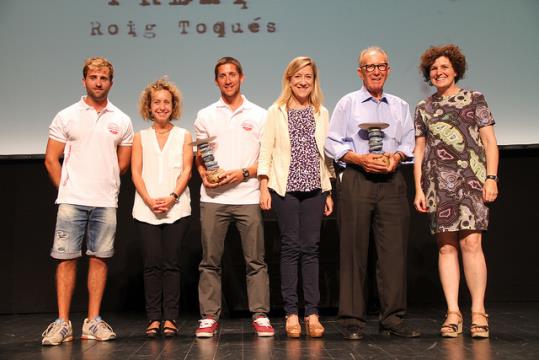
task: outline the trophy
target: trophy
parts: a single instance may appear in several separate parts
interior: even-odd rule
[[[388,128],[389,124],[381,122],[373,122],[371,123],[365,123],[359,124],[360,128],[365,130],[368,132],[369,146],[369,152],[374,154],[378,154],[382,155],[381,159],[387,167],[389,164],[389,157],[383,154],[383,129]]]
[[[207,171],[206,174],[207,181],[213,184],[218,183],[224,172],[219,166],[213,155],[212,142],[216,139],[216,135],[208,138],[198,140],[189,144],[192,146],[197,146],[197,148],[203,161]]]

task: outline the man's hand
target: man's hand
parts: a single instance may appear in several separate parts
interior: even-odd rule
[[[388,166],[386,162],[385,155],[381,154],[376,154],[368,153],[370,154],[360,155],[359,165],[362,166],[364,170],[368,173],[388,173]]]
[[[200,172],[202,182],[205,188],[209,188],[210,189],[218,187],[221,184],[219,183],[210,183],[208,180],[206,171],[202,171],[204,172]]]
[[[241,169],[238,169],[234,170],[226,170],[222,176],[220,176],[220,180],[218,184],[220,186],[228,184],[231,185],[236,185],[244,181],[243,171]]]
[[[399,152],[395,152],[397,153],[387,153],[383,154],[386,155],[389,159],[389,163],[387,168],[387,172],[390,173],[395,172],[399,165],[402,159],[402,158]]]

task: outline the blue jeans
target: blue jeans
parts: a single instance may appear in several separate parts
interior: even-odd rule
[[[78,258],[82,256],[81,247],[83,238],[86,236],[87,246],[86,254],[100,258],[108,258],[113,256],[114,250],[114,241],[116,229],[116,208],[100,207],[92,207],[79,205],[65,204],[60,204],[58,209],[54,241],[50,256],[56,259],[65,260]]]

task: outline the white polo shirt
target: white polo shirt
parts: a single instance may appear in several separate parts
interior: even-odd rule
[[[261,139],[267,111],[261,107],[250,102],[243,96],[243,104],[233,112],[222,99],[198,112],[194,127],[197,140],[201,139],[216,136],[214,143],[214,156],[220,167],[224,170],[247,168],[255,164],[258,160]],[[202,184],[200,201],[214,203],[234,205],[259,204],[259,180],[255,177],[236,185],[225,185],[212,189],[206,189]]]
[[[56,204],[65,203],[96,207],[117,207],[118,196],[120,184],[120,174],[117,155],[117,146],[132,146],[133,130],[130,118],[109,101],[106,107],[98,114],[94,108],[86,104],[83,97],[80,101],[60,111],[53,120],[49,128],[49,137],[54,140],[65,143],[64,156],[61,175],[61,179]]]

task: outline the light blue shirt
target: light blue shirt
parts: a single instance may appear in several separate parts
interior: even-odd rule
[[[361,154],[369,154],[368,137],[367,131],[358,127],[361,123],[384,122],[390,126],[383,130],[383,152],[390,152],[402,151],[409,159],[413,159],[413,150],[415,145],[414,126],[411,116],[408,103],[398,97],[384,92],[379,101],[370,94],[363,86],[360,90],[348,94],[339,100],[332,114],[328,135],[325,146],[325,153],[335,160],[342,166],[346,166],[344,162],[339,161],[349,150]]]

